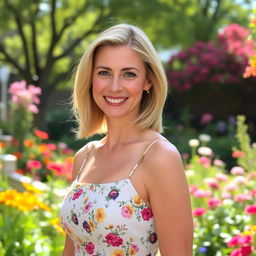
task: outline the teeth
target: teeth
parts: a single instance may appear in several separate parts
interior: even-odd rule
[[[125,98],[114,98],[116,99],[112,98],[106,97],[107,101],[111,102],[109,103],[117,104],[122,102],[125,101]]]

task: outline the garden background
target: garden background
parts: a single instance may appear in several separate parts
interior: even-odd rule
[[[256,22],[255,1],[245,0],[117,0],[76,0],[28,0],[18,1],[0,0],[0,81],[1,85],[0,158],[0,255],[45,255],[60,255],[64,242],[64,233],[59,224],[58,213],[62,198],[70,181],[73,156],[76,150],[86,143],[86,140],[76,140],[72,131],[76,126],[70,111],[70,98],[73,81],[73,72],[80,57],[88,45],[102,29],[117,23],[126,22],[140,26],[153,42],[165,67],[170,87],[170,91],[164,112],[165,135],[181,152],[190,189],[194,220],[194,255],[220,256],[225,255],[239,256],[256,255],[256,64]],[[129,251],[112,255],[141,255],[132,246]],[[93,254],[93,248],[83,245],[88,254]]]

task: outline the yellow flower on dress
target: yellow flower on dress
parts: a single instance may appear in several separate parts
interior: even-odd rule
[[[136,255],[136,252],[134,248],[130,248],[129,252],[130,254],[130,255],[134,256],[132,255]]]
[[[122,250],[116,250],[112,252],[111,256],[125,256],[124,251]]]
[[[115,225],[111,224],[109,225],[108,225],[107,229],[113,229],[115,227],[113,226]]]
[[[138,205],[136,206],[143,204],[143,200],[139,195],[135,195],[133,198],[133,201],[134,205]]]
[[[91,231],[94,231],[95,229],[95,225],[93,221],[89,221],[89,225],[91,229]]]
[[[89,199],[89,197],[85,197],[84,202],[85,204]]]
[[[98,208],[96,212],[95,217],[96,221],[100,223],[104,222],[106,215],[103,208]]]

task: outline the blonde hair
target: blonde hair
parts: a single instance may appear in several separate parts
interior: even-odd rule
[[[150,94],[143,93],[141,102],[139,115],[135,122],[139,128],[144,129],[150,128],[158,132],[162,132],[162,115],[163,109],[167,95],[168,87],[166,76],[163,67],[151,42],[142,30],[135,26],[127,24],[120,24],[109,28],[101,33],[90,45],[87,50],[83,55],[78,65],[76,73],[73,95],[73,111],[78,123],[77,138],[85,138],[100,133],[107,133],[107,128],[104,114],[99,108],[93,100],[91,91],[92,83],[93,69],[95,52],[100,46],[107,45],[128,45],[141,56],[143,62],[145,63],[147,80],[151,83]]]

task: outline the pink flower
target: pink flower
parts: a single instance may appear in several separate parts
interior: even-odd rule
[[[112,233],[110,233],[105,236],[106,242],[107,243],[115,247],[117,247],[123,244],[123,239]]]
[[[206,213],[206,209],[204,208],[196,208],[195,210],[194,208],[193,214],[195,217],[200,216]]]
[[[244,156],[244,152],[240,151],[235,151],[232,153],[232,157],[235,158],[241,157]]]
[[[93,254],[94,252],[95,247],[93,243],[92,242],[88,242],[85,247],[86,252],[89,254]]]
[[[54,162],[51,162],[47,163],[47,169],[54,171],[57,176],[60,176],[65,173],[65,170],[63,165],[61,164],[59,164]]]
[[[92,204],[90,201],[84,208],[84,213],[88,213],[91,208]]]
[[[131,246],[137,253],[139,250],[139,249],[138,245],[134,244],[131,245]]]
[[[256,204],[254,205],[250,205],[246,206],[245,211],[247,214],[256,214]]]
[[[122,216],[126,218],[131,218],[131,217],[133,214],[133,210],[131,206],[130,205],[126,205],[122,207],[121,210]]]
[[[189,192],[192,194],[196,193],[194,192],[196,191],[200,188],[196,185],[194,184],[190,184],[192,185],[189,185]]]
[[[224,189],[224,190],[228,191],[232,191],[237,190],[237,185],[235,183],[231,183],[227,185],[226,185]]]
[[[220,173],[219,172],[216,176],[216,179],[219,181],[227,181],[228,180],[228,176],[224,174]]]
[[[75,192],[72,198],[72,200],[75,200],[81,196],[83,192],[83,189],[80,189],[76,192]]]
[[[211,122],[213,119],[213,115],[209,113],[204,113],[201,117],[201,121],[200,119],[201,124],[205,124]]]
[[[243,176],[237,176],[234,178],[234,182],[237,184],[244,184],[244,186],[247,182],[247,179]]]
[[[147,221],[151,219],[153,216],[152,210],[148,207],[144,209],[141,211],[141,213],[143,220]]]
[[[244,175],[244,168],[243,168],[239,166],[234,166],[236,167],[233,167],[230,171],[232,175]]]
[[[211,178],[206,178],[205,180],[204,178],[204,182],[212,189],[214,189],[218,190],[219,189],[219,185],[216,180],[217,179]]]
[[[252,197],[248,194],[239,194],[235,196],[234,199],[235,201],[239,202],[243,202],[249,200],[251,200]]]
[[[232,195],[228,192],[223,192],[221,196],[222,199],[231,199],[232,197]]]
[[[195,191],[193,195],[197,198],[205,198],[211,196],[211,192],[210,191],[206,191],[201,189],[199,189]]]
[[[26,165],[27,168],[32,169],[37,169],[38,170],[42,168],[42,165],[40,161],[34,160],[29,160]]]
[[[210,209],[214,209],[218,206],[222,204],[222,201],[218,198],[211,198],[209,199],[208,200],[208,205]]]
[[[36,105],[32,104],[31,103],[28,107],[28,110],[33,113],[37,114],[39,111]]]
[[[211,163],[211,162],[210,158],[206,157],[201,157],[200,156],[199,161],[204,167],[209,167]]]
[[[214,165],[219,167],[223,167],[225,165],[223,161],[218,159],[215,159],[213,162]]]

